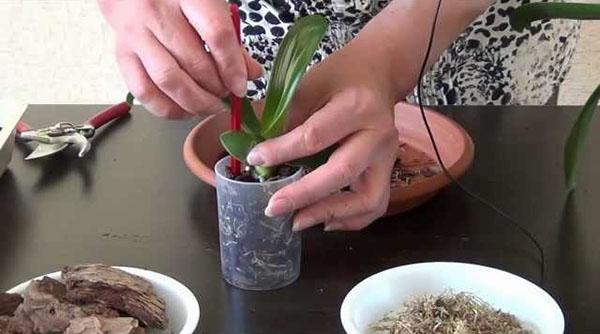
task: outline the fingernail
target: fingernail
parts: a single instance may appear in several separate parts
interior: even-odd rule
[[[227,112],[229,112],[229,108],[222,102],[216,105],[210,113],[213,114],[217,114]],[[196,114],[199,115],[203,113],[199,112]]]
[[[297,232],[309,227],[315,225],[316,221],[312,218],[304,218],[302,219],[297,221],[293,224],[292,231]]]
[[[232,91],[236,96],[241,97],[245,97],[247,92],[247,79],[245,76],[241,75],[235,77],[234,84]]]
[[[277,199],[273,201],[270,201],[266,209],[265,210],[265,215],[268,217],[276,217],[293,211],[293,207],[291,202],[289,200],[285,199]]]
[[[324,230],[325,231],[327,232],[339,230],[342,228],[342,225],[338,223],[333,223],[325,225]]]
[[[250,165],[255,166],[260,166],[264,164],[264,159],[258,150],[254,149],[250,151],[247,157],[247,161]]]

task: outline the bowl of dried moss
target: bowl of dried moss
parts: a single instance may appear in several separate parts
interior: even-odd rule
[[[480,265],[450,262],[430,262],[401,266],[383,271],[367,278],[354,287],[346,296],[341,307],[341,318],[343,326],[347,334],[468,334],[483,333],[506,334],[564,334],[564,316],[558,304],[549,294],[536,285],[516,275],[500,270]]]

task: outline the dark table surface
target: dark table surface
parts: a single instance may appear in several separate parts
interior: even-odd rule
[[[344,296],[359,281],[381,270],[404,264],[426,261],[463,261],[488,265],[509,271],[535,282],[539,280],[539,257],[533,245],[500,217],[453,187],[447,189],[429,203],[409,213],[379,221],[359,233],[326,233],[317,227],[304,233],[302,273],[299,280],[287,288],[270,292],[246,292],[228,286],[220,277],[215,195],[213,189],[197,180],[185,167],[181,153],[183,139],[197,121],[171,122],[153,118],[137,107],[132,117],[114,124],[95,136],[93,149],[84,160],[65,154],[39,161],[23,162],[24,146],[16,150],[9,170],[0,180],[0,290],[9,288],[36,275],[56,270],[65,264],[96,262],[143,267],[170,275],[189,287],[199,299],[201,311],[200,332],[208,333],[343,333],[338,311]],[[570,201],[565,201],[562,168],[562,144],[576,115],[576,107],[469,107],[442,109],[471,132],[476,144],[476,159],[463,181],[471,188],[504,209],[536,235],[547,252],[547,277],[544,288],[555,297],[565,312],[568,333],[600,333],[600,242],[596,239],[600,233],[600,121],[594,122],[589,148],[581,163],[579,187]],[[60,120],[79,121],[99,110],[102,106],[79,106],[41,105],[31,106],[24,119],[32,125],[45,125]]]

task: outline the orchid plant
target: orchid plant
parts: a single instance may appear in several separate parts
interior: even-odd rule
[[[322,39],[327,29],[327,21],[322,15],[311,15],[299,19],[287,33],[280,46],[275,59],[273,68],[266,92],[266,98],[262,115],[259,120],[249,100],[245,97],[242,102],[242,131],[228,131],[220,135],[221,143],[228,153],[240,161],[245,162],[248,154],[252,148],[264,140],[282,135],[287,118],[288,109],[296,90]],[[257,178],[261,180],[267,180],[273,175],[277,168],[256,166],[252,168]]]
[[[512,27],[518,31],[523,31],[531,22],[544,19],[559,19],[600,20],[600,4],[566,3],[531,3],[522,6],[516,9],[511,16],[510,21]],[[589,98],[580,113],[569,135],[564,148],[564,164],[565,180],[568,192],[571,192],[576,187],[576,172],[579,156],[585,148],[587,138],[590,128],[592,119],[600,98],[600,86],[598,86]]]
[[[296,90],[315,52],[327,29],[327,20],[321,15],[311,15],[299,19],[286,35],[281,44],[276,57],[270,81],[267,87],[265,103],[261,119],[258,118],[249,100],[244,97],[242,112],[242,131],[229,131],[221,134],[220,139],[223,146],[230,155],[243,162],[252,148],[264,140],[282,135],[287,117],[287,111]],[[600,20],[600,4],[562,3],[548,3],[532,3],[521,6],[512,13],[510,20],[511,26],[518,31],[522,31],[532,22],[544,19],[565,19]],[[594,113],[600,98],[600,85],[589,98],[579,115],[569,135],[564,148],[564,164],[565,182],[569,192],[575,188],[578,159],[584,149]],[[254,166],[254,172],[260,180],[265,180],[272,176],[276,168]],[[304,162],[314,162],[323,160],[322,156],[304,160]]]

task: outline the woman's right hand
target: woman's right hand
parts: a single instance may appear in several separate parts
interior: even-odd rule
[[[245,96],[247,79],[255,79],[261,75],[261,67],[238,43],[227,2],[220,0],[98,0],[103,14],[116,33],[117,47],[116,51],[118,64],[132,94],[154,114],[168,118],[184,118],[194,115],[206,115],[226,110],[220,99],[231,92],[238,96]]]

